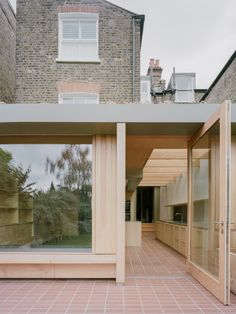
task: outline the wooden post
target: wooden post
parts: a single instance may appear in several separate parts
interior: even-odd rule
[[[126,127],[125,123],[118,123],[117,126],[117,201],[116,205],[117,209],[117,239],[116,241],[117,245],[116,249],[117,253],[116,274],[116,283],[125,283],[125,183],[126,161]]]

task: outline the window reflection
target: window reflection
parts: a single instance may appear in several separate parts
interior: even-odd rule
[[[91,248],[92,213],[91,209],[92,187],[92,159],[91,155],[92,145],[1,145],[0,150],[0,248],[19,248],[23,249],[40,248]]]

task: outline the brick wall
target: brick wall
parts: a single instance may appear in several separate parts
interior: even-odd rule
[[[226,100],[230,100],[234,102],[236,102],[236,56],[229,66],[216,84],[209,93],[209,94],[204,101],[204,102],[211,103],[222,103]]]
[[[99,86],[99,97],[101,103],[127,103],[132,102],[132,17],[131,13],[112,5],[105,1],[99,0],[18,0],[17,15],[17,69],[16,73],[17,81],[17,97],[16,101],[19,103],[58,103],[58,86],[62,86],[68,83],[68,86],[82,85],[88,83],[91,85]],[[100,63],[60,63],[55,61],[58,56],[58,11],[63,12],[63,5],[67,6],[69,11],[76,10],[76,7],[87,9],[98,12],[99,16],[99,55]],[[135,58],[136,63],[135,68],[135,101],[140,101],[140,22],[136,21],[135,26],[136,46],[137,50]]]
[[[195,90],[195,102],[199,103],[206,92],[208,90]]]
[[[16,24],[15,15],[12,9],[7,0],[1,0],[0,3],[0,102],[12,103],[15,99],[15,34]]]

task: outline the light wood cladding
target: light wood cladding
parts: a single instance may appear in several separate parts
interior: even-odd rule
[[[96,254],[109,254],[116,253],[116,155],[116,136],[95,136],[93,143],[94,154],[95,159],[94,162],[95,174],[94,178],[95,182],[95,188],[93,193],[94,201],[94,213],[93,219],[95,219],[94,224],[94,247],[93,249]]]
[[[143,178],[139,185],[140,186],[167,186],[170,182],[174,180],[179,176],[187,173],[187,149],[155,149],[150,156],[143,170]]]
[[[157,221],[156,223],[155,221],[155,234],[157,239],[166,244],[178,252],[186,257],[187,255],[187,226],[170,223]]]
[[[117,184],[117,190],[116,206],[117,210],[116,217],[117,226],[116,233],[117,253],[116,276],[116,283],[125,283],[125,199],[126,177],[126,171],[125,173],[126,165],[126,125],[123,123],[118,123],[117,126],[117,176],[116,180]]]
[[[154,224],[155,223],[142,223],[142,232],[154,232],[155,231]]]
[[[24,264],[1,264],[0,273],[0,278],[24,278],[47,279],[80,278],[108,278],[115,278],[115,264],[71,264],[54,264],[50,263],[46,264]]]

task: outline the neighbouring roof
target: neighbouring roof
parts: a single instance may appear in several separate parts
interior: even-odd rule
[[[6,0],[4,5],[2,1],[1,3],[1,0],[0,1],[0,11],[1,9],[6,18],[14,33],[15,33],[15,29],[16,27],[15,23],[16,19],[16,15],[9,1],[10,0]],[[8,9],[5,7],[8,6]]]
[[[128,13],[130,13],[132,15],[139,15],[135,13],[122,7],[115,4],[110,1],[104,0],[103,1],[108,3],[113,6],[127,12]]]
[[[16,15],[15,10],[14,10],[12,5],[10,1],[8,0],[6,1],[8,5],[14,16]],[[1,1],[0,3],[1,5]]]
[[[211,85],[207,91],[203,96],[200,101],[204,101],[208,95],[209,95],[211,91],[218,82],[223,75],[230,66],[232,62],[233,62],[236,57],[236,49],[233,54],[225,65],[216,78]]]

